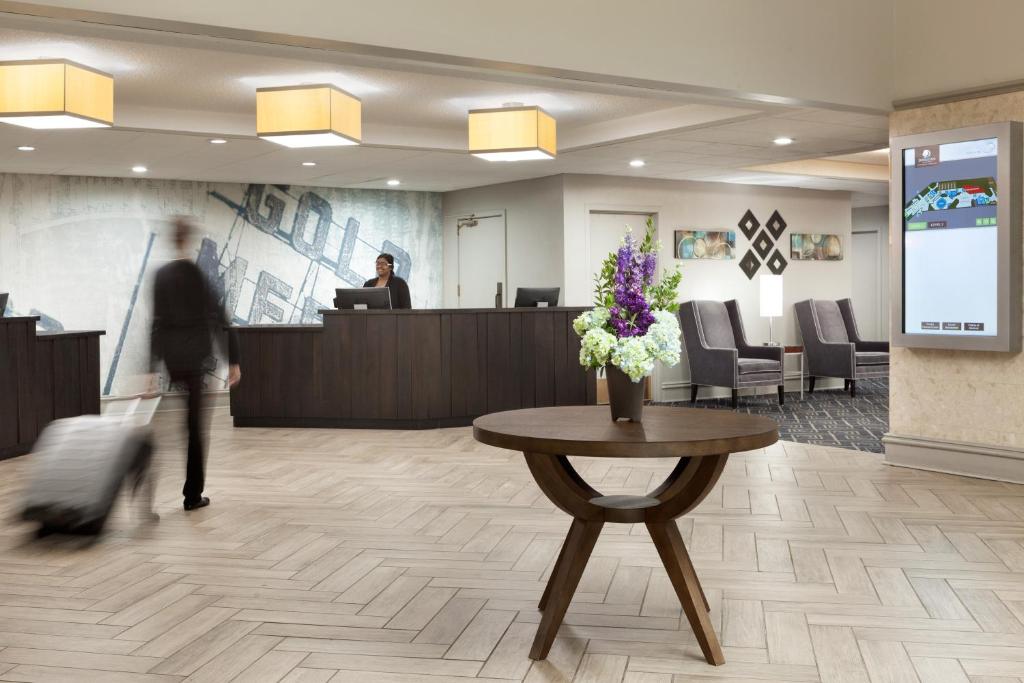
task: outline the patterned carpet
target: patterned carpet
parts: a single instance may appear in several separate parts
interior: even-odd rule
[[[748,413],[768,416],[778,422],[781,439],[794,442],[826,446],[835,446],[863,451],[879,453],[883,452],[881,437],[889,429],[888,379],[858,380],[856,399],[841,390],[817,390],[813,395],[805,392],[802,402],[798,393],[787,392],[785,405],[780,407],[775,394],[757,396],[740,394],[739,409]],[[719,409],[730,409],[729,398],[716,399],[698,400],[697,407]],[[689,406],[689,402],[674,402],[667,405]]]

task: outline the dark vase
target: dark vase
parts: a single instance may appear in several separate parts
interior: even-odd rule
[[[612,420],[616,421],[623,419],[638,423],[642,422],[643,404],[645,385],[643,381],[633,382],[628,375],[615,366],[609,363],[606,367],[606,374]]]

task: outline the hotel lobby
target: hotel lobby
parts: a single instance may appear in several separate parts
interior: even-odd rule
[[[548,681],[675,683],[687,681],[1024,683],[1024,388],[1021,193],[1024,181],[1024,93],[1016,47],[1024,6],[1001,0],[972,5],[979,20],[949,26],[965,9],[947,0],[536,2],[507,6],[463,0],[269,4],[184,0],[165,6],[116,0],[0,1],[0,681],[281,682]]]

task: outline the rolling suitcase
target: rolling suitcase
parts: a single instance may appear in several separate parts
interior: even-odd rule
[[[152,482],[150,471],[153,446],[149,425],[160,399],[135,397],[108,402],[110,411],[103,415],[87,415],[57,420],[45,427],[31,453],[30,483],[22,510],[23,520],[40,522],[40,535],[55,532],[95,535],[101,532],[123,483],[129,483],[133,493],[145,495],[146,513],[152,519]],[[126,407],[123,411],[115,410],[118,404]]]

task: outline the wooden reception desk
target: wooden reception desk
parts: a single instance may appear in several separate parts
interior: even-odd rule
[[[28,452],[43,428],[54,419],[100,412],[99,338],[104,331],[56,332],[36,332],[37,317],[0,318],[0,459]]]
[[[469,425],[475,417],[497,411],[531,407],[592,404],[596,402],[595,373],[579,366],[580,342],[570,323],[584,308],[533,308],[376,311],[322,311],[324,325],[262,325],[238,327],[243,381],[231,392],[231,411],[236,427],[320,427],[412,429]]]

